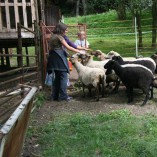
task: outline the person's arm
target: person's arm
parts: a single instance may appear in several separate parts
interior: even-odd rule
[[[68,45],[76,49],[83,50],[89,51],[88,50],[88,49],[75,44],[71,41],[69,39],[67,36],[63,36]]]
[[[84,50],[88,51],[89,49],[84,47],[78,46],[77,45],[77,49],[82,50]]]
[[[73,47],[73,48],[77,49],[77,45],[75,44],[71,41],[70,40],[65,34],[63,37],[69,46]]]
[[[74,47],[69,46],[65,40],[61,40],[62,45],[69,50],[70,50],[77,53],[81,53],[78,49],[72,48]]]

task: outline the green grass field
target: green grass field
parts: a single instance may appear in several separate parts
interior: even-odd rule
[[[104,157],[157,157],[156,147],[157,149],[157,138],[156,140],[157,132],[157,118],[152,115],[148,115],[140,117],[133,116],[129,111],[125,110],[120,110],[107,113],[103,113],[96,115],[82,113],[72,114],[62,114],[54,119],[44,126],[40,126],[35,129],[30,130],[31,134],[36,134],[36,136],[40,137],[38,141],[41,147],[43,157],[97,157],[95,156]]]

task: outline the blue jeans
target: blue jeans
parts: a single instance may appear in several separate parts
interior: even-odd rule
[[[67,84],[68,76],[66,71],[59,71],[55,70],[54,73],[55,73],[55,77],[54,81],[52,85],[52,96],[54,100],[66,100],[68,98],[67,91]]]

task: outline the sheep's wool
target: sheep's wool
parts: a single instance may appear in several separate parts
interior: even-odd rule
[[[146,57],[144,58],[139,58],[136,60],[147,60],[151,61],[154,65],[154,67],[156,67],[156,63],[155,62],[152,58]]]
[[[121,66],[122,68],[133,67],[139,67],[145,69],[151,73],[153,75],[152,71],[146,67],[141,65],[135,64],[126,64]]]
[[[75,68],[76,68],[80,79],[83,84],[87,86],[90,85],[94,85],[92,86],[96,87],[98,82],[99,82],[99,76],[104,77],[105,77],[105,72],[102,70],[98,68],[92,68],[84,66],[80,63],[77,61],[75,61]]]

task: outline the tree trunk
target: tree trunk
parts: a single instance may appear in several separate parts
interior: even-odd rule
[[[142,35],[141,22],[141,13],[137,12],[136,11],[137,24],[138,31],[139,37],[139,48],[142,48],[143,47],[142,40]]]
[[[82,0],[83,8],[83,15],[86,15],[87,11],[86,2],[86,0]]]
[[[76,3],[76,17],[79,16],[79,10],[80,0],[77,0]]]
[[[125,20],[126,18],[126,10],[124,2],[122,2],[118,4],[116,11],[117,11],[118,19],[121,20]]]
[[[157,44],[156,43],[156,34],[157,20],[157,13],[156,15],[157,9],[157,0],[153,0],[152,11],[152,19],[153,17],[152,22],[152,48],[156,48]]]

